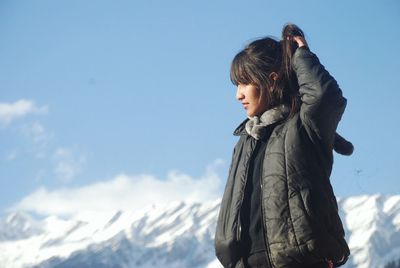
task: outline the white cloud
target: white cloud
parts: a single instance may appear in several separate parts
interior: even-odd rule
[[[54,157],[55,162],[54,173],[60,178],[66,182],[70,181],[80,173],[83,165],[86,161],[86,157],[81,153],[79,156],[70,149],[63,147],[59,147],[54,153]]]
[[[28,195],[15,205],[11,210],[21,210],[30,211],[44,215],[56,215],[60,216],[75,215],[84,212],[99,212],[113,210],[134,210],[156,204],[163,204],[174,201],[199,202],[213,200],[221,196],[221,179],[216,172],[216,168],[222,163],[221,160],[217,160],[214,164],[208,167],[204,175],[199,178],[194,178],[186,174],[175,171],[169,173],[166,179],[160,179],[150,175],[135,175],[131,176],[124,174],[118,175],[108,181],[100,182],[77,188],[66,188],[50,191],[43,187]]]
[[[19,118],[21,118],[30,114],[45,114],[49,111],[48,110],[47,106],[38,107],[35,103],[34,101],[30,100],[21,99],[13,103],[8,103],[0,102],[0,124],[6,125]]]
[[[53,136],[53,134],[47,131],[41,123],[37,122],[33,122],[31,120],[22,120],[22,124],[17,125],[18,134],[22,135],[22,137],[28,138],[29,143],[21,142],[17,148],[12,149],[12,151],[6,155],[5,159],[9,161],[14,160],[23,155],[34,155],[35,158],[45,158],[47,153],[46,154],[47,145]],[[0,130],[19,119],[24,119],[30,115],[39,115],[48,113],[48,106],[38,106],[33,100],[21,99],[14,102],[6,103],[8,102],[0,102]],[[28,144],[31,146],[28,148]]]

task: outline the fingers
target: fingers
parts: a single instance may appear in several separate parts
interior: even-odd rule
[[[293,36],[292,39],[293,37],[293,41],[295,41],[298,45],[298,47],[308,47],[307,43],[304,37],[300,36]]]

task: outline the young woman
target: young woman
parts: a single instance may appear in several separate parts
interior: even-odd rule
[[[233,132],[240,138],[234,150],[228,179],[221,205],[215,237],[216,255],[224,267],[302,268],[337,267],[345,263],[350,253],[344,237],[344,231],[338,213],[337,203],[329,180],[333,162],[333,151],[348,155],[353,151],[353,145],[337,134],[336,129],[346,106],[346,100],[334,78],[327,72],[316,56],[309,49],[301,29],[291,23],[284,27],[281,42],[267,37],[252,42],[234,57],[231,67],[231,80],[237,87],[236,97],[246,111],[248,118]]]

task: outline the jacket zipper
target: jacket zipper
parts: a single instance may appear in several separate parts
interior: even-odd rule
[[[245,190],[246,186],[248,182],[249,160],[250,162],[252,158],[257,145],[257,141],[255,141],[255,144],[253,150],[252,150],[248,160],[248,162],[246,166],[245,177],[246,180],[244,186],[242,194],[241,193],[240,208],[238,214],[238,221],[237,234],[237,238],[239,242],[241,239],[241,221],[240,219],[241,209],[243,202]]]
[[[264,219],[265,219],[264,215],[263,204],[263,183],[262,178],[263,166],[265,154],[265,152],[264,151],[264,155],[261,161],[260,169],[261,169],[260,175],[261,173],[260,184],[261,191],[260,194],[260,198],[261,218],[261,222],[264,240],[266,251],[266,256],[269,266],[269,267],[273,268],[271,255],[269,245],[268,238],[266,234],[266,230],[265,223]]]

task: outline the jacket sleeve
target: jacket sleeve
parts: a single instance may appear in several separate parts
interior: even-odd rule
[[[316,55],[304,47],[296,49],[294,54],[292,66],[297,76],[299,87],[299,92],[301,99],[300,115],[303,125],[305,125],[310,136],[315,137],[331,148],[333,145],[336,129],[346,106],[347,100],[342,96],[342,92],[334,78],[329,73],[319,61]]]

